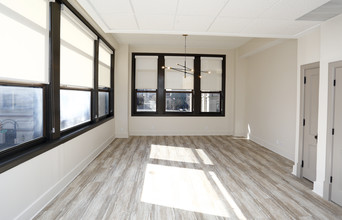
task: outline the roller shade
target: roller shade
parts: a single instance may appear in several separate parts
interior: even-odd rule
[[[94,40],[96,39],[96,35],[91,32],[85,25],[64,6],[61,15],[61,49],[60,60],[61,69],[60,73],[61,79],[61,85],[82,86],[81,87],[93,88],[94,62]]]
[[[136,72],[136,77],[135,88],[138,89],[151,89],[156,90],[157,88],[157,84],[158,64],[158,56],[135,56]]]
[[[111,63],[111,55],[114,53],[101,41],[100,40],[99,49],[99,68],[98,72],[99,78],[98,82],[99,87],[106,87],[110,88],[111,86],[111,71],[110,73],[111,67],[110,69]]]
[[[0,3],[0,28],[3,30],[0,36],[0,57],[1,61],[0,76],[0,80],[25,81],[37,82],[46,84],[49,83],[48,70],[48,58],[49,60],[48,49],[49,38],[48,21],[49,17],[48,15],[49,5],[47,0],[2,0]]]
[[[201,57],[201,71],[209,71],[210,73],[211,74],[201,72],[201,91],[222,91],[222,58],[212,57]]]
[[[165,69],[165,89],[182,90],[193,90],[194,82],[194,76],[191,74],[186,74],[186,78],[184,78],[184,73],[173,70]],[[182,67],[178,65],[185,65],[185,59],[184,57],[172,56],[166,56],[165,59],[165,66],[178,68],[182,68]],[[194,57],[187,57],[186,60],[186,67],[193,69],[194,67]]]

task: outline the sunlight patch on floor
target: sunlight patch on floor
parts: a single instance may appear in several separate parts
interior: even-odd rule
[[[161,145],[153,145],[152,143],[151,148],[150,158],[153,159],[165,160],[178,162],[195,163],[199,163],[198,159],[196,157],[191,148],[178,147]]]
[[[242,212],[236,203],[233,198],[227,191],[219,179],[214,172],[209,172],[209,173],[216,184],[226,200],[234,211],[235,215],[239,218],[237,219],[242,219],[242,220],[246,219]]]
[[[173,167],[153,164],[147,164],[141,201],[147,203],[190,211],[225,217],[230,217],[230,216],[224,204],[220,199],[203,171],[194,169]]]

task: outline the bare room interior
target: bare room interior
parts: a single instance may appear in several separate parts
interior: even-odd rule
[[[51,0],[0,0],[0,25],[3,30],[0,37],[0,219],[244,219],[342,219],[342,117],[342,0]]]

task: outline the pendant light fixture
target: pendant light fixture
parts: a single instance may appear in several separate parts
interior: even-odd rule
[[[184,73],[184,78],[186,78],[187,74],[192,75],[194,75],[194,69],[187,67],[187,58],[186,60],[187,54],[187,38],[188,34],[183,34],[185,40],[184,47],[184,64],[177,64],[177,67],[166,66],[162,66],[162,69],[174,70],[175,71]],[[211,74],[210,73],[212,72],[208,71],[201,71],[201,73]],[[202,77],[200,76],[199,76],[200,78]]]

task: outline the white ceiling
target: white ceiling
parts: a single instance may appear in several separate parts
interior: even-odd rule
[[[77,0],[81,5],[100,26],[106,33],[113,33],[120,43],[139,44],[157,43],[158,42],[165,43],[168,35],[171,44],[177,43],[179,38],[171,35],[180,35],[186,33],[192,36],[199,35],[197,40],[202,41],[201,36],[221,36],[212,39],[219,42],[210,42],[215,45],[226,39],[236,43],[248,40],[250,38],[243,38],[239,40],[237,37],[261,37],[284,38],[294,38],[303,32],[312,28],[320,24],[320,21],[313,21],[295,20],[298,18],[328,2],[330,0]]]

